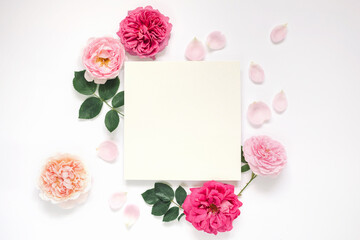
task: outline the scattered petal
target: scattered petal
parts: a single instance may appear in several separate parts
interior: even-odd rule
[[[138,207],[136,205],[130,204],[132,205],[127,205],[123,213],[125,226],[129,228],[136,222],[140,215],[140,211]]]
[[[115,143],[114,143],[110,141],[106,141],[102,143],[101,143],[99,147],[97,148],[98,152],[98,156],[105,161],[110,162],[112,162],[117,158],[118,154],[118,149]]]
[[[287,24],[282,24],[284,25],[279,25],[275,27],[274,28],[271,32],[270,37],[272,42],[276,44],[281,42],[286,38],[287,32]]]
[[[284,92],[282,91],[281,91],[274,97],[273,102],[273,107],[276,112],[280,113],[284,112],[287,108],[288,104],[286,96]]]
[[[199,41],[195,38],[188,44],[188,45],[185,52],[185,56],[188,60],[193,61],[200,61],[204,59],[206,53],[204,45]]]
[[[263,83],[265,78],[265,76],[264,71],[260,65],[253,63],[250,64],[249,73],[249,77],[254,83],[259,84]]]
[[[260,126],[265,122],[271,119],[271,112],[269,107],[264,103],[260,101],[261,102],[255,102],[249,105],[247,113],[247,117],[249,122],[253,125],[256,126]]]
[[[226,44],[226,38],[224,34],[223,34],[219,31],[215,31],[211,33],[210,33],[207,38],[207,46],[212,50],[219,50],[224,48]]]
[[[127,193],[125,192],[116,192],[118,193],[114,193],[109,199],[109,205],[112,210],[118,210],[122,208],[125,203],[127,199]]]

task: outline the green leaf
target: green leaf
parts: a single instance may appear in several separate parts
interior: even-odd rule
[[[107,100],[111,98],[115,95],[118,90],[120,83],[120,81],[118,77],[115,78],[110,80],[107,80],[105,84],[100,84],[99,87],[99,95],[103,100]]]
[[[112,110],[108,111],[105,117],[105,124],[107,128],[110,132],[114,131],[117,127],[119,123],[119,118],[118,114],[115,110]]]
[[[179,213],[179,208],[177,207],[173,207],[169,209],[165,214],[163,218],[163,222],[169,222],[174,220],[178,217]]]
[[[79,110],[79,118],[82,119],[89,119],[93,118],[99,114],[101,110],[103,103],[99,98],[95,97],[90,97],[84,101],[81,106]]]
[[[184,202],[186,197],[187,197],[187,194],[183,187],[180,186],[176,189],[175,193],[175,197],[177,202],[181,207],[183,203]]]
[[[178,221],[180,221],[180,219],[186,214],[182,213],[178,218]]]
[[[245,161],[243,150],[243,146],[241,146],[241,162],[243,163],[247,163],[246,159]]]
[[[77,91],[82,94],[87,95],[91,95],[96,91],[97,85],[93,82],[89,82],[85,79],[84,74],[85,74],[85,70],[77,72],[76,71],[73,81],[73,86],[75,89]]]
[[[117,93],[112,100],[112,105],[115,109],[116,108],[120,107],[124,105],[124,91]]]
[[[157,216],[161,216],[165,214],[169,208],[171,202],[164,202],[160,200],[159,200],[153,205],[151,214]]]
[[[159,200],[155,194],[155,189],[153,188],[154,189],[150,189],[146,191],[142,194],[142,196],[145,202],[151,205],[155,204],[158,200]]]
[[[166,202],[171,201],[173,200],[174,196],[174,192],[172,188],[166,184],[162,183],[155,183],[155,195],[161,200]]]
[[[250,168],[248,164],[246,164],[241,167],[241,172],[245,172],[249,170]]]

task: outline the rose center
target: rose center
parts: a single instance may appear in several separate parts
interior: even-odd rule
[[[108,66],[108,65],[110,61],[110,59],[109,58],[105,58],[97,57],[96,60],[96,62],[100,64],[100,66],[105,66],[103,65],[107,66]]]
[[[209,208],[209,212],[210,211],[213,213],[217,213],[219,211],[217,206],[214,204],[210,204]]]

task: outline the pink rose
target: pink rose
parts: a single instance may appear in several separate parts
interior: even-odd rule
[[[187,196],[182,206],[186,216],[186,220],[192,223],[193,226],[198,230],[202,230],[208,233],[216,234],[219,232],[224,232],[229,231],[233,228],[232,223],[240,214],[239,208],[243,205],[238,199],[237,195],[234,194],[234,186],[213,181],[209,181],[199,188],[191,188],[191,194]]]
[[[119,73],[125,58],[125,51],[123,46],[119,40],[109,37],[105,37],[101,38],[95,38],[90,40],[88,45],[84,50],[83,59],[83,63],[86,69],[85,77],[88,82],[93,81],[98,84],[104,84],[108,79],[112,79],[116,77]]]
[[[166,17],[157,10],[153,9],[150,5],[144,8],[140,7],[128,12],[128,16],[120,22],[120,28],[117,34],[124,45],[127,52],[128,52],[132,55],[136,55],[142,58],[146,58],[146,57],[154,59],[156,54],[161,51],[167,46],[172,26],[168,17]]]
[[[266,136],[256,136],[246,140],[244,144],[243,149],[245,159],[248,163],[252,171],[257,175],[265,176],[268,175],[278,175],[285,165],[287,161],[286,153],[284,147],[278,142]]]

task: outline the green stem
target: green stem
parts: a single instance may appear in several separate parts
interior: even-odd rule
[[[103,102],[109,107],[113,110],[114,110],[120,115],[123,117],[124,117],[124,114],[119,111],[111,106],[111,105],[107,103],[108,102],[104,100],[100,97],[94,93],[93,95],[98,98]]]
[[[246,189],[246,187],[258,176],[256,174],[252,173],[251,179],[249,181],[241,190],[237,196],[240,197],[242,192]]]
[[[172,200],[171,201],[171,202],[178,206],[180,209],[183,209],[181,206]]]

